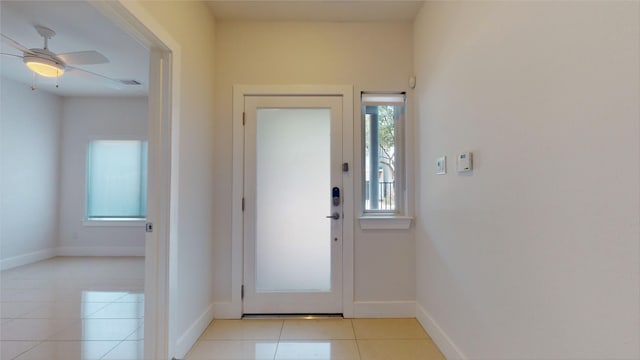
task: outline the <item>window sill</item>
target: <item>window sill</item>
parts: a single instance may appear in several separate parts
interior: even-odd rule
[[[144,227],[147,219],[139,219],[120,219],[116,220],[110,219],[96,219],[86,220],[88,219],[83,220],[83,226],[92,227]]]
[[[405,216],[362,216],[359,218],[360,228],[363,230],[405,230],[410,228],[413,217]]]

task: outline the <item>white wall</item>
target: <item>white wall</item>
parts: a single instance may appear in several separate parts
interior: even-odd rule
[[[180,154],[179,161],[179,181],[178,200],[178,221],[177,248],[172,249],[176,262],[176,280],[178,297],[171,300],[171,343],[175,345],[175,358],[182,358],[212,319],[213,275],[213,239],[215,235],[213,205],[218,199],[213,183],[214,172],[218,171],[214,166],[213,110],[214,88],[214,41],[215,21],[204,2],[182,1],[141,1],[140,5],[155,19],[180,46],[180,59],[182,68],[180,72],[181,86],[179,106],[176,110],[178,114],[179,136],[178,150]]]
[[[89,226],[85,224],[86,162],[87,144],[92,140],[147,140],[147,97],[120,98],[114,97],[69,97],[64,99],[63,108],[61,165],[59,246],[58,255],[87,256],[144,256],[144,223],[139,223],[135,226]]]
[[[359,95],[361,91],[406,91],[408,79],[412,71],[412,28],[410,23],[323,23],[218,21],[216,29],[216,99],[215,143],[212,155],[216,164],[214,187],[216,196],[215,215],[212,220],[216,229],[215,240],[215,266],[213,274],[216,303],[231,302],[231,226],[232,150],[232,86],[237,85],[323,85],[354,85],[354,120],[359,133],[360,110]],[[414,230],[377,232],[361,230],[356,223],[355,244],[355,300],[363,306],[361,311],[395,311],[397,315],[412,316],[415,293]],[[360,169],[360,163],[352,164],[352,169]],[[356,204],[356,219],[360,213]],[[359,204],[359,194],[355,203]]]
[[[17,266],[54,256],[57,238],[58,220],[57,212],[58,198],[60,138],[62,111],[62,100],[57,96],[40,91],[32,91],[28,86],[3,78],[0,82],[0,250],[0,269]]]
[[[640,2],[426,2],[415,23],[415,67],[417,75],[418,177],[419,196],[417,230],[417,284],[419,316],[449,358],[492,359],[640,359],[639,296],[639,130],[639,26]],[[469,177],[455,174],[453,156],[463,150],[474,151],[475,169]],[[450,172],[444,176],[435,176],[435,158],[447,154]]]

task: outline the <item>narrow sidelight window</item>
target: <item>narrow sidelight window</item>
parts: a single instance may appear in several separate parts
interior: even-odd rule
[[[397,215],[402,213],[402,202],[404,190],[404,179],[403,148],[402,139],[406,100],[404,93],[369,93],[363,92],[361,98],[362,108],[363,160],[363,209],[365,214],[390,214]]]
[[[97,140],[89,143],[87,154],[86,175],[86,219],[91,220],[143,220],[146,216],[147,155],[147,141]]]

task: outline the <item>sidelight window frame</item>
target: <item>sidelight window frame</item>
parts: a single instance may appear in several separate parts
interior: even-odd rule
[[[406,213],[406,200],[405,138],[406,110],[407,100],[405,92],[363,92],[361,94],[361,156],[362,160],[361,169],[361,213],[363,217],[403,217]],[[367,178],[371,173],[374,165],[370,164],[367,149],[372,143],[377,144],[371,137],[371,123],[380,113],[381,107],[393,107],[393,144],[391,150],[388,143],[385,150],[378,145],[380,151],[384,152],[387,159],[384,163],[378,161],[375,181],[380,185],[372,184]],[[370,200],[378,198],[375,206]],[[387,142],[389,130],[387,127]],[[393,184],[389,184],[391,178]],[[380,125],[379,117],[377,124]]]

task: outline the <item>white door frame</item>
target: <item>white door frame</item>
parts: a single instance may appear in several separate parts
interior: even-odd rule
[[[279,95],[300,96],[308,95],[321,96],[333,95],[342,97],[343,101],[342,115],[343,147],[343,162],[349,163],[349,171],[343,174],[344,212],[343,225],[343,264],[342,268],[343,276],[343,313],[345,317],[353,317],[354,311],[354,172],[353,159],[354,155],[353,140],[354,133],[353,110],[353,86],[349,85],[236,85],[233,89],[233,134],[232,219],[232,292],[231,307],[225,311],[226,317],[237,318],[242,317],[242,309],[241,288],[243,280],[243,240],[244,242],[242,202],[244,183],[244,135],[243,122],[244,100],[245,96],[275,96]]]
[[[178,192],[178,161],[180,74],[181,59],[179,45],[149,13],[137,3],[124,0],[113,1],[103,0],[96,2],[90,2],[110,20],[139,41],[150,50],[148,109],[149,171],[148,190],[147,221],[154,223],[154,231],[145,235],[145,318],[144,355],[145,359],[168,359],[172,356],[176,342],[176,336],[171,331],[174,313],[172,299],[177,299],[176,272],[176,255]]]

